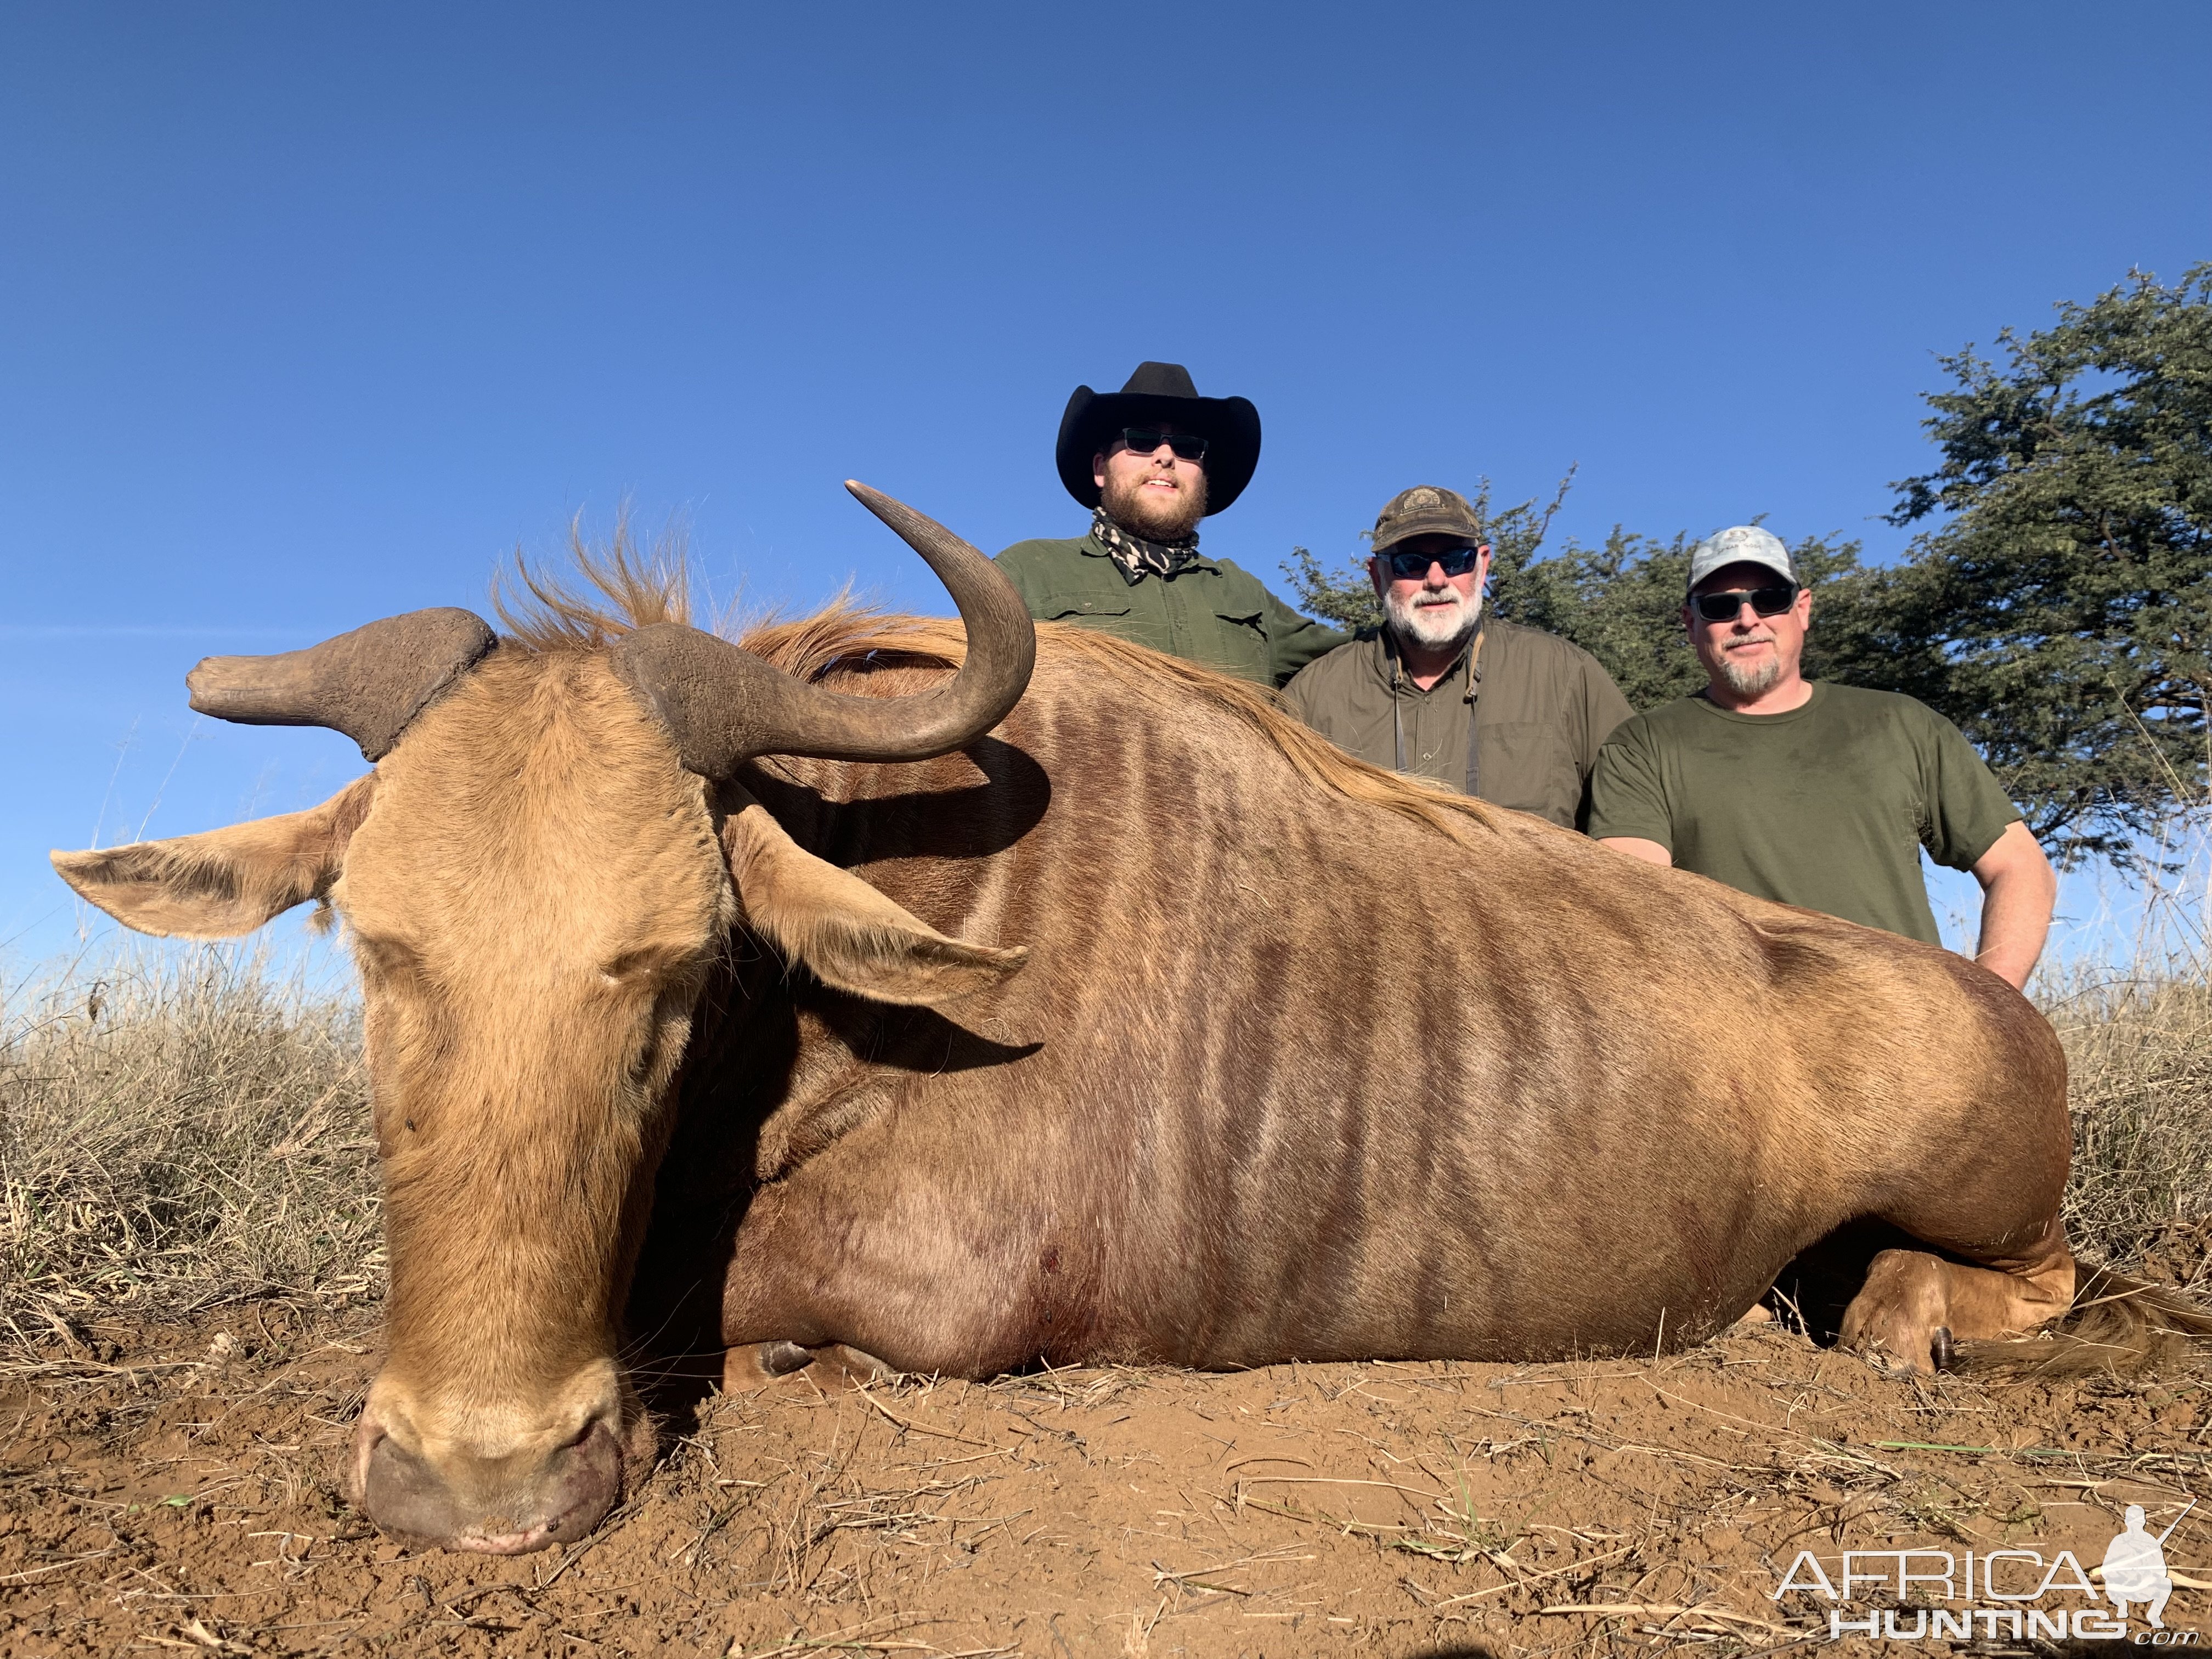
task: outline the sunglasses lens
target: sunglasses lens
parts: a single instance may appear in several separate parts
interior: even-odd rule
[[[1707,623],[1719,623],[1734,619],[1745,602],[1748,601],[1756,615],[1765,617],[1778,615],[1790,608],[1799,590],[1792,585],[1753,590],[1737,590],[1696,596],[1694,604],[1698,615]]]
[[[1179,459],[1193,461],[1201,460],[1206,451],[1208,441],[1196,434],[1164,434],[1154,430],[1143,428],[1127,428],[1123,431],[1123,438],[1130,450],[1146,454],[1154,453],[1165,443]]]
[[[1393,574],[1397,580],[1417,580],[1426,577],[1431,564],[1440,565],[1447,578],[1463,575],[1474,568],[1479,556],[1479,549],[1461,548],[1434,555],[1407,552],[1391,553],[1389,558]]]

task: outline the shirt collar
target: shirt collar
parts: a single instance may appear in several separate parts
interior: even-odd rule
[[[1404,672],[1393,633],[1386,624],[1374,637],[1375,652],[1371,662],[1379,682],[1395,696],[1429,697],[1456,684],[1462,696],[1472,702],[1476,679],[1469,661],[1482,640],[1490,618],[1486,616],[1478,622],[1477,629],[1450,668],[1425,692]]]

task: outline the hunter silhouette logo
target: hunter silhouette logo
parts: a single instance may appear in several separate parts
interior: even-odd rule
[[[2125,1511],[2125,1529],[2113,1539],[2104,1555],[2102,1571],[2106,1594],[2112,1604],[2115,1619],[2126,1620],[2130,1603],[2144,1603],[2144,1617],[2154,1628],[2164,1629],[2162,1613],[2174,1587],[2165,1564],[2162,1547],[2183,1516],[2179,1516],[2155,1538],[2149,1536],[2145,1527],[2145,1511],[2141,1505],[2130,1505]],[[2181,1512],[2185,1516],[2195,1500]]]
[[[2071,1550],[2061,1549],[2049,1559],[2036,1547],[2009,1547],[1962,1553],[1929,1548],[1846,1551],[1833,1578],[1811,1551],[1800,1551],[1771,1596],[1778,1601],[1791,1592],[1814,1594],[1837,1602],[1871,1597],[1898,1604],[1853,1614],[1836,1607],[1827,1613],[1830,1640],[1851,1633],[1894,1640],[2037,1639],[2131,1640],[2135,1645],[2196,1647],[2200,1637],[2196,1630],[2168,1630],[2163,1618],[2176,1583],[2166,1563],[2163,1547],[2197,1501],[2194,1498],[2161,1533],[2151,1534],[2141,1504],[2126,1508],[2124,1529],[2112,1539],[2096,1574],[2087,1571]],[[2130,1609],[2137,1607],[2149,1629],[2130,1632]],[[2059,1598],[2073,1597],[2087,1605],[2066,1605]]]

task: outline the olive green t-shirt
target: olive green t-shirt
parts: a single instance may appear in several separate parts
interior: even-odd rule
[[[1697,696],[1636,715],[1617,729],[1600,753],[1591,780],[1590,836],[1644,838],[1668,848],[1675,864],[1746,892],[1940,945],[1919,866],[1919,849],[1948,867],[1969,869],[2021,816],[1958,727],[1917,700],[1900,695],[1817,682],[1808,702],[1787,713],[1754,716],[1725,710]]]

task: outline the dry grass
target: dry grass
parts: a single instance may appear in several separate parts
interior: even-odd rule
[[[381,1281],[374,1171],[357,1012],[349,999],[313,992],[299,970],[282,975],[263,953],[205,947],[138,950],[0,988],[0,1316],[19,1337],[49,1341],[97,1314],[173,1319],[222,1301],[271,1293],[325,1301],[374,1294]]]
[[[2079,1248],[2118,1264],[2129,1261],[2160,1236],[2212,1213],[2212,988],[2202,975],[2157,975],[2092,981],[2055,1000],[2048,1010],[2069,1055],[2076,1167],[2067,1198],[2069,1228]]]

